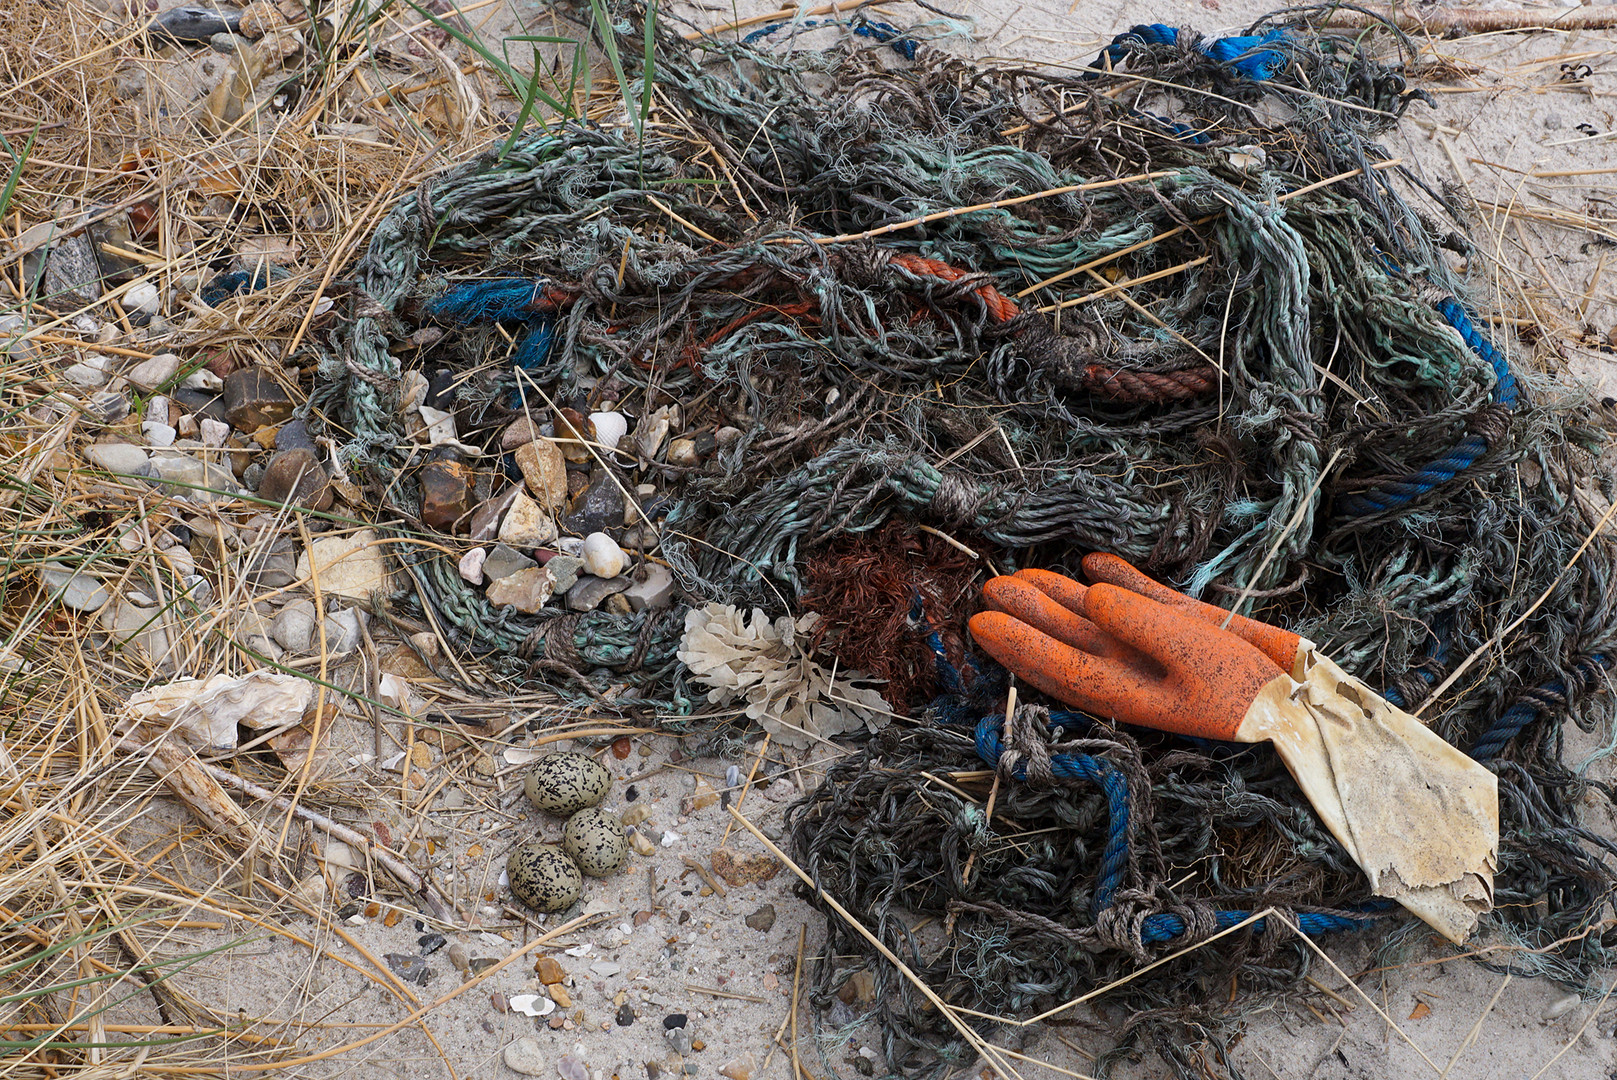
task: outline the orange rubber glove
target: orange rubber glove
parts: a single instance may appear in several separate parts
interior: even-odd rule
[[[1033,569],[994,579],[983,589],[988,608],[969,620],[975,642],[1020,678],[1055,698],[1099,716],[1180,734],[1248,743],[1271,741],[1324,824],[1363,869],[1374,892],[1393,898],[1456,943],[1463,943],[1491,902],[1498,836],[1496,777],[1288,631],[1234,615],[1171,591],[1114,556],[1090,555],[1083,565],[1100,583],[1087,588],[1059,575]]]
[[[969,628],[976,642],[1009,670],[1052,697],[1102,717],[1176,733],[1222,740],[1233,740],[1251,706],[1263,688],[1286,673],[1270,659],[1238,636],[1135,592],[1105,583],[1087,588],[1048,572],[1024,571],[1015,576],[992,579],[983,592],[991,608],[972,617]],[[1081,615],[1036,585],[1054,589],[1083,611]]]

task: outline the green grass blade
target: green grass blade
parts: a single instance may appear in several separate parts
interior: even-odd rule
[[[617,48],[616,31],[605,8],[603,0],[590,0],[595,23],[603,42],[607,55],[623,96],[627,113],[638,139],[643,139],[643,123],[630,92],[621,57]]]

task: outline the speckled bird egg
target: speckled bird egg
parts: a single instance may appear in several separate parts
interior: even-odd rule
[[[532,803],[541,810],[561,816],[570,816],[585,808],[594,806],[604,798],[610,786],[610,775],[605,767],[588,755],[577,753],[556,753],[541,759],[528,774],[524,786],[525,793]]]
[[[627,838],[619,816],[598,807],[592,807],[580,811],[568,819],[563,832],[563,847],[585,874],[594,877],[604,877],[617,870],[624,860],[627,847]]]
[[[529,907],[541,912],[556,912],[564,910],[578,900],[582,889],[582,876],[578,865],[568,854],[535,835],[511,851],[507,864],[507,875],[512,892],[516,898]]]

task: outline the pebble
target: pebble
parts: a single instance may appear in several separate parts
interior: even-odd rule
[[[277,425],[291,418],[293,403],[282,388],[268,372],[260,368],[246,368],[232,373],[223,380],[224,411],[229,424],[239,430],[250,433],[261,427]]]
[[[764,904],[745,917],[745,922],[748,927],[760,932],[768,932],[774,926],[777,916],[773,904]]]
[[[470,518],[475,508],[475,470],[463,462],[452,460],[440,460],[427,463],[419,472],[421,521],[431,529],[451,534],[459,527],[469,527]]]
[[[143,475],[150,459],[144,450],[132,444],[120,442],[91,444],[84,449],[84,456],[93,465],[108,472],[126,475]]]
[[[617,577],[627,565],[627,558],[623,551],[611,537],[603,532],[593,532],[585,538],[582,553],[582,563],[586,572],[599,578],[610,579]]]
[[[628,579],[621,577],[606,579],[590,576],[582,576],[566,595],[567,606],[569,610],[577,612],[587,612],[596,610],[607,597],[623,592],[632,584]]]
[[[1568,993],[1550,1002],[1543,1010],[1541,1014],[1544,1022],[1552,1022],[1559,1019],[1577,1007],[1583,999],[1577,993]]]
[[[517,448],[514,457],[529,490],[537,501],[551,513],[560,513],[565,510],[567,499],[566,459],[556,443],[548,439],[536,439]]]
[[[171,9],[152,22],[147,32],[153,37],[178,42],[206,43],[216,34],[233,32],[239,25],[239,14],[232,12],[233,18],[228,18],[218,11],[206,6],[182,5]]]
[[[522,1075],[537,1076],[544,1074],[544,1059],[539,1042],[531,1036],[525,1036],[505,1046],[502,1052],[503,1061],[508,1068]]]
[[[671,1029],[665,1029],[665,1037],[674,1051],[682,1057],[690,1055],[693,1049],[691,1036],[684,1026]]]
[[[596,432],[589,420],[573,409],[563,408],[558,413],[554,427],[555,435],[559,442],[559,447],[567,460],[577,463],[589,462],[593,455],[586,443],[596,441]]]
[[[147,420],[141,423],[141,433],[150,447],[163,448],[172,446],[176,440],[178,433],[176,428],[165,423],[161,423]]]
[[[317,538],[299,557],[296,564],[297,577],[307,580],[311,578],[313,567],[319,566],[321,593],[327,597],[340,597],[368,602],[372,592],[387,592],[389,577],[378,534],[374,529],[365,528],[353,533]]]
[[[621,413],[613,411],[591,413],[589,417],[590,422],[594,425],[598,442],[610,449],[615,450],[628,430],[627,420]]]
[[[209,448],[216,449],[223,447],[231,433],[229,425],[209,417],[205,417],[200,420],[199,427],[199,433],[204,446]]]
[[[623,594],[633,611],[637,612],[668,607],[672,604],[677,583],[670,569],[658,563],[647,562],[644,566],[643,579],[637,581]]]
[[[667,455],[668,464],[687,467],[697,466],[701,463],[694,440],[681,438],[673,440],[670,444]]]
[[[148,400],[143,419],[154,423],[169,424],[172,413],[170,397],[160,395],[155,395]]]
[[[757,1068],[756,1058],[749,1051],[719,1066],[720,1075],[731,1080],[751,1080],[752,1074]]]
[[[628,838],[629,844],[636,853],[643,857],[649,857],[655,853],[656,845],[644,835],[642,831],[636,830],[630,832]]]
[[[631,1026],[636,1018],[636,1015],[633,1009],[629,1004],[625,1003],[618,1008],[615,1019],[618,1026],[624,1027]]]
[[[129,288],[124,294],[121,301],[126,310],[143,312],[147,314],[158,314],[161,307],[161,294],[158,286],[150,282],[141,281]]]
[[[48,563],[38,570],[42,584],[53,597],[59,597],[61,603],[75,611],[94,612],[105,606],[110,598],[98,579],[60,564]]]
[[[317,452],[310,448],[296,447],[276,452],[267,463],[260,478],[257,493],[260,498],[282,505],[292,504],[319,512],[329,508],[334,498],[328,476]],[[212,424],[213,420],[204,420],[203,424]]]
[[[431,974],[431,968],[422,957],[408,954],[387,953],[383,956],[390,968],[406,982],[412,982],[418,985],[425,985]]]
[[[361,638],[361,627],[362,612],[356,608],[344,608],[332,613],[324,620],[325,644],[327,652],[333,655],[346,655],[353,652],[358,648]]]
[[[437,933],[427,933],[416,940],[422,956],[431,955],[447,945],[447,939],[444,935]]]
[[[581,536],[602,531],[620,525],[625,511],[623,495],[614,479],[608,474],[600,472],[591,479],[588,487],[572,500],[571,511],[565,519],[566,531]]]
[[[101,272],[94,248],[89,238],[82,233],[59,241],[46,254],[45,295],[59,306],[78,308],[95,302],[101,295]]]
[[[557,1071],[562,1080],[590,1080],[588,1069],[578,1057],[569,1054],[563,1056],[558,1063]]]
[[[522,489],[514,485],[504,490],[501,494],[480,504],[473,513],[469,530],[471,539],[475,542],[484,542],[495,538],[504,515]]]
[[[552,985],[564,982],[566,975],[565,969],[554,957],[542,956],[535,961],[534,968],[536,974],[542,985]]]
[[[170,454],[153,457],[152,462],[160,478],[179,494],[194,502],[205,504],[221,503],[233,499],[239,490],[233,473],[226,467],[185,455]]]
[[[462,579],[473,585],[483,584],[484,579],[484,566],[488,556],[488,549],[483,547],[476,547],[465,553],[458,562],[458,571]]]
[[[87,387],[97,387],[105,384],[107,380],[107,375],[104,369],[88,362],[71,364],[64,372],[65,377],[77,385]]]
[[[486,591],[486,597],[489,603],[501,607],[509,607],[528,614],[537,614],[554,592],[554,579],[544,567],[529,567],[491,582]]]
[[[483,574],[488,581],[496,581],[537,565],[534,560],[527,557],[508,545],[498,544],[492,548],[483,564]]]
[[[673,1013],[666,1016],[663,1021],[664,1030],[683,1029],[687,1024],[688,1018],[687,1014],[679,1013]]]
[[[460,943],[455,943],[449,946],[448,957],[450,964],[456,971],[464,973],[468,968],[468,956],[465,946]]]
[[[566,594],[576,583],[584,565],[584,559],[575,556],[557,555],[549,559],[545,564],[546,569],[550,572],[556,583],[555,590],[556,594]]]
[[[90,421],[105,424],[116,423],[128,417],[132,410],[132,405],[126,395],[104,390],[93,393],[86,405],[86,416]]]
[[[535,501],[519,489],[499,527],[498,536],[500,541],[515,547],[535,547],[555,539],[558,535],[555,521],[545,513]]]
[[[771,855],[764,853],[741,855],[729,848],[721,846],[713,851],[710,861],[713,871],[733,887],[764,882],[774,878],[781,868],[781,863]]]
[[[290,602],[277,613],[271,622],[269,631],[272,639],[283,648],[292,653],[305,654],[311,651],[314,639],[315,623],[315,608],[311,600],[299,598]]]

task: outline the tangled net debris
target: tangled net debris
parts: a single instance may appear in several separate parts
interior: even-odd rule
[[[466,371],[456,403],[464,443],[483,444],[525,412],[541,423],[613,402],[639,419],[634,452],[600,457],[592,484],[655,484],[642,549],[674,568],[688,604],[627,614],[498,608],[459,577],[442,541],[400,547],[419,596],[460,644],[496,670],[619,710],[677,722],[704,707],[677,655],[688,609],[716,603],[779,617],[815,610],[824,652],[846,641],[920,725],[889,727],[793,813],[794,845],[814,875],[954,1004],[1007,1017],[1046,1009],[1271,907],[1278,911],[1109,996],[1128,1018],[1122,1050],[1149,1041],[1186,1076],[1228,1063],[1231,978],[1247,998],[1295,987],[1311,955],[1280,922],[1318,933],[1394,926],[1271,753],[1126,732],[1079,717],[1018,711],[1004,746],[1000,674],[970,657],[958,635],[977,573],[1031,565],[1073,571],[1086,551],[1114,551],[1186,591],[1297,630],[1499,773],[1502,839],[1491,937],[1527,947],[1497,963],[1581,987],[1606,960],[1615,848],[1578,825],[1577,800],[1592,784],[1561,763],[1564,722],[1609,731],[1615,550],[1595,527],[1613,497],[1599,420],[1579,396],[1511,359],[1470,308],[1466,209],[1427,189],[1375,141],[1421,96],[1400,73],[1405,41],[1313,32],[1305,11],[1231,39],[1139,26],[1077,75],[970,64],[885,24],[857,20],[828,48],[780,47],[807,25],[768,27],[742,42],[657,36],[654,98],[659,122],[643,130],[557,127],[442,175],[392,209],[359,264],[349,319],[325,345],[314,407],[344,431],[346,463],[365,472],[391,512],[414,523],[417,467],[398,408],[403,367]],[[876,965],[890,1061],[912,1072],[960,1064],[965,1045],[886,965]],[[1005,773],[996,824],[966,792],[985,790],[984,762]],[[830,954],[865,964],[870,950],[833,920]],[[923,947],[907,926],[927,914],[948,919],[948,939]],[[689,437],[697,463],[670,461],[656,424]],[[443,330],[416,358],[399,345],[423,325]],[[1473,653],[1481,660],[1436,701],[1432,692]],[[822,994],[847,971],[826,961]],[[1186,978],[1218,991],[1186,999]]]

